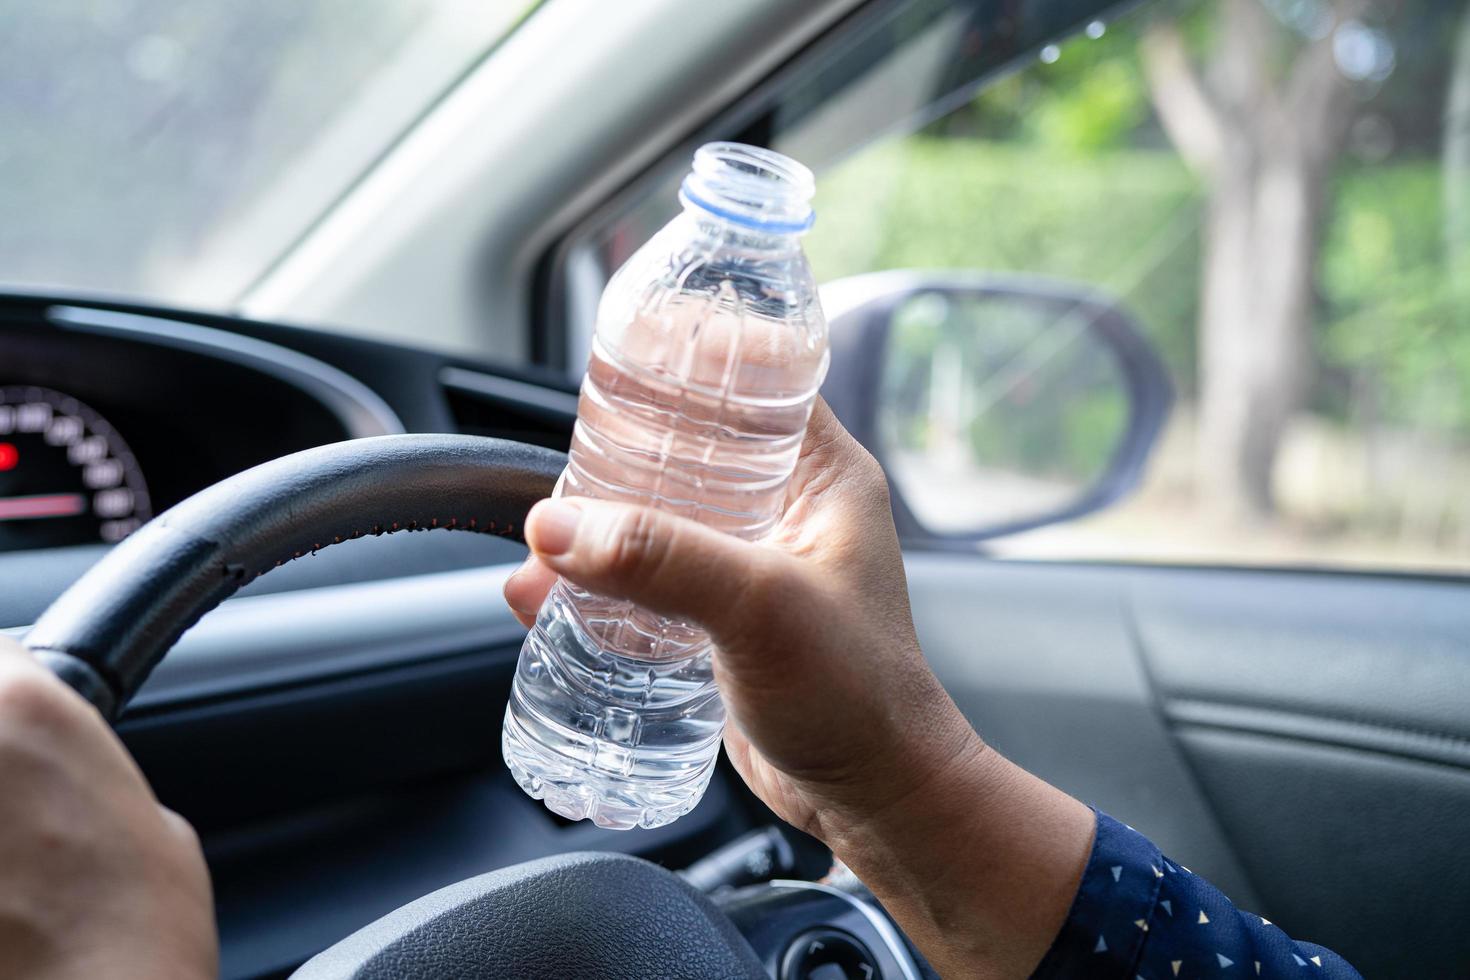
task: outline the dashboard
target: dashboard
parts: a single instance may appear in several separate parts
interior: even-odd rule
[[[160,511],[222,478],[280,455],[342,439],[404,431],[398,416],[376,394],[337,368],[278,345],[187,322],[86,307],[55,304],[0,315],[0,552],[117,542]]]
[[[117,431],[99,413],[69,395],[46,388],[18,385],[0,387],[0,449],[0,549],[11,550],[101,541],[115,544],[152,517],[152,509],[145,479],[132,452]]]
[[[248,467],[325,443],[400,432],[454,432],[501,437],[565,450],[576,411],[575,387],[563,376],[509,369],[470,359],[330,332],[206,313],[79,297],[0,293],[0,578],[0,628],[19,628],[29,623],[112,544],[187,497]],[[407,573],[464,568],[485,546],[435,535],[427,542],[395,541],[387,568],[368,564],[352,549],[281,570],[252,587],[259,592],[390,578],[395,567]]]
[[[524,630],[497,598],[505,579],[524,555],[523,547],[495,536],[432,532],[363,537],[293,561],[253,582],[186,633],[148,680],[117,726],[160,800],[199,829],[214,884],[224,978],[278,977],[360,926],[428,892],[492,868],[579,849],[625,851],[680,867],[770,818],[727,770],[718,772],[702,805],[675,824],[649,831],[618,832],[558,820],[517,788],[500,762],[499,727]],[[400,431],[484,434],[565,449],[576,413],[576,393],[566,379],[326,331],[78,297],[0,294],[0,631],[21,635],[49,604],[132,529],[187,497],[247,467],[323,443]]]

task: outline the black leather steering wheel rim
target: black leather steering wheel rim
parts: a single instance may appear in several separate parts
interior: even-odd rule
[[[503,440],[455,435],[396,435],[348,441],[312,449],[254,467],[196,494],[148,523],[107,555],[45,610],[24,643],[112,721],[165,653],[191,625],[246,583],[285,562],[364,535],[442,529],[487,533],[519,540],[529,507],[550,493],[567,459],[562,453]],[[680,975],[760,978],[766,974],[731,922],[708,899],[666,869],[624,855],[572,854],[522,864],[441,889],[360,930],[311,961],[302,977],[577,976],[647,977]]]
[[[509,441],[462,435],[414,434],[357,439],[314,448],[258,465],[199,492],[149,522],[111,551],[49,606],[24,640],[26,647],[113,722],[156,664],[190,626],[248,582],[282,564],[342,542],[369,535],[441,529],[493,534],[520,541],[525,513],[539,499],[549,494],[567,459],[561,452]]]

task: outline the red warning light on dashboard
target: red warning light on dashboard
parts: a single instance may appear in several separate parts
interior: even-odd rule
[[[12,443],[4,442],[0,442],[0,472],[8,471],[14,468],[18,463],[18,451]]]

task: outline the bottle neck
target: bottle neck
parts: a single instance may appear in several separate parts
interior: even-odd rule
[[[754,228],[711,213],[695,204],[685,202],[684,219],[692,223],[701,237],[709,241],[716,242],[723,248],[744,253],[777,255],[801,251],[801,232],[775,232]]]
[[[814,218],[811,202],[815,187],[812,172],[793,159],[767,149],[733,143],[710,143],[695,152],[692,169],[681,184],[680,199],[686,209],[699,215],[699,220],[709,219],[730,227],[733,233],[756,238],[793,241],[811,227]]]

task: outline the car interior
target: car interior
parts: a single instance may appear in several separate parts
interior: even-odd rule
[[[472,918],[426,933],[443,976],[510,943],[602,943],[610,963],[631,963],[662,919],[694,975],[725,975],[729,944],[747,943],[771,977],[919,977],[929,968],[875,903],[827,878],[831,855],[768,812],[723,759],[700,806],[667,827],[619,832],[560,818],[520,792],[501,761],[499,729],[524,631],[499,596],[526,551],[516,536],[528,506],[551,490],[570,439],[595,303],[610,272],[676,209],[674,189],[695,146],[719,138],[775,147],[823,171],[885,133],[912,132],[1104,24],[1157,14],[1160,5],[1087,0],[747,0],[737,3],[543,1],[522,12],[223,303],[174,301],[125,289],[12,285],[0,297],[0,628],[42,650],[91,652],[140,685],[115,724],[161,800],[199,829],[213,880],[224,978],[284,977],[369,924],[318,975],[393,975],[378,958],[422,919],[404,906],[492,871],[501,877],[461,893]],[[888,470],[916,622],[927,660],[978,732],[1021,766],[1139,829],[1239,904],[1340,953],[1367,976],[1465,976],[1470,953],[1470,589],[1462,572],[1271,564],[1006,557],[1005,539],[1103,512],[1137,492],[1184,397],[1147,327],[1107,289],[1002,269],[932,270],[896,265],[823,284],[833,355],[823,397]],[[1032,426],[1038,405],[1105,395],[1117,401],[1090,471],[1072,483],[998,482],[983,506],[929,480],[894,434],[907,418],[894,356],[915,318],[936,303],[999,323],[996,358],[1015,355],[1014,337],[1066,335],[1044,351],[1035,399],[1001,407],[1003,425]],[[152,520],[176,507],[175,525],[215,535],[239,575],[204,584],[190,556]],[[544,868],[577,868],[577,895],[610,897],[604,920],[577,932],[544,904],[575,904]],[[825,929],[858,944],[851,961],[796,956]],[[684,886],[590,854],[638,856],[682,875]],[[478,470],[462,460],[484,438],[499,440]]]

